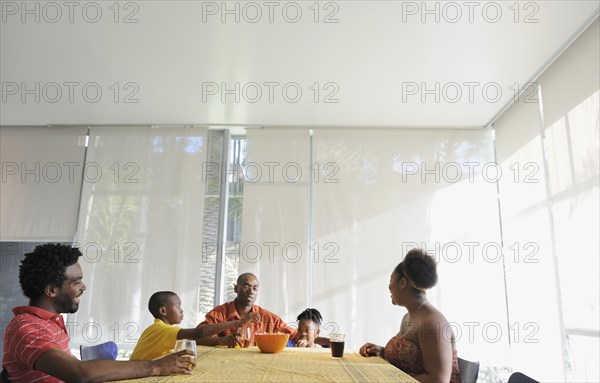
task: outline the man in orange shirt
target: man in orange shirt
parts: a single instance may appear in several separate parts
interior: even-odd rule
[[[239,320],[245,315],[251,312],[258,313],[260,317],[259,322],[248,325],[251,328],[252,334],[264,332],[281,332],[290,334],[290,339],[296,335],[297,330],[289,326],[277,315],[254,304],[259,291],[259,283],[257,278],[254,274],[248,273],[243,273],[238,278],[234,290],[238,296],[234,301],[228,302],[216,307],[206,314],[205,320],[197,326],[199,327],[206,324],[221,323],[235,320]],[[236,336],[236,328],[230,328],[225,331],[203,339],[197,340],[198,344],[210,346],[223,345],[230,347],[234,347],[239,344],[239,340]]]

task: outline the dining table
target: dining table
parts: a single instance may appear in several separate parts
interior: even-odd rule
[[[307,382],[315,383],[322,382],[371,382],[384,383],[388,382],[407,383],[418,382],[414,378],[389,363],[385,359],[378,357],[363,357],[357,352],[345,352],[342,358],[332,358],[330,348],[295,348],[289,347],[278,353],[262,353],[257,347],[239,348],[229,348],[197,346],[196,365],[191,375],[181,374],[168,376],[152,377],[121,381],[135,383],[173,382],[177,383],[208,382]]]

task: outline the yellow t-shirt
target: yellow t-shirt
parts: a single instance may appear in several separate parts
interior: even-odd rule
[[[144,330],[129,360],[151,360],[165,355],[172,351],[175,345],[180,328],[166,323],[159,319],[155,319],[153,324]]]

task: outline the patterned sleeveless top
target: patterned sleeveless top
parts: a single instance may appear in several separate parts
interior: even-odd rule
[[[390,339],[385,347],[384,351],[385,359],[393,365],[405,372],[411,374],[424,374],[425,372],[422,358],[419,346],[412,341],[403,338],[402,335],[397,335]],[[456,350],[453,350],[452,365],[452,371],[450,381],[450,383],[461,383],[461,381]]]

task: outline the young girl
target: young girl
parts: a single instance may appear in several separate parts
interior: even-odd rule
[[[315,343],[315,339],[319,337],[320,328],[323,318],[317,309],[308,308],[297,316],[298,330],[296,337],[288,342],[288,347],[321,347],[319,344]]]

